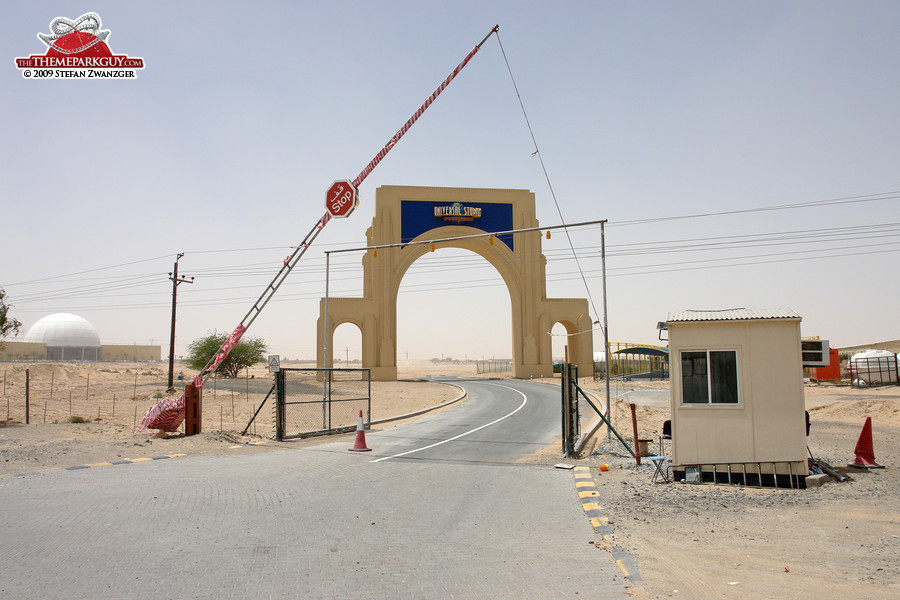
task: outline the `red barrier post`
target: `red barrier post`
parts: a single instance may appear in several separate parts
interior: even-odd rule
[[[201,389],[192,383],[188,383],[185,388],[185,436],[195,435],[201,433]]]

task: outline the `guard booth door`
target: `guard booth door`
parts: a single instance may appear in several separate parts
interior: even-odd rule
[[[367,429],[371,420],[371,369],[302,369],[282,368],[276,374],[276,438],[279,442],[284,439],[353,431],[357,428],[359,411],[363,411],[364,419]]]

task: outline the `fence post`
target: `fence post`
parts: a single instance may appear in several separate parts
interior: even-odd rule
[[[636,463],[639,467],[641,464],[641,459],[640,446],[638,442],[638,430],[636,416],[636,407],[634,403],[629,404],[631,413],[633,429],[634,439],[634,444],[635,450],[634,452]]]
[[[30,411],[30,370],[26,368],[26,375],[25,398],[25,423],[29,425],[30,419],[29,415]]]
[[[188,383],[185,387],[184,398],[185,396],[185,419],[184,423],[185,431],[185,436],[191,436],[201,433],[201,419],[200,398],[201,390],[192,383]]]
[[[284,371],[280,370],[275,373],[276,385],[275,431],[276,441],[280,442],[283,441],[284,429],[284,418],[283,414],[285,398],[284,397]]]

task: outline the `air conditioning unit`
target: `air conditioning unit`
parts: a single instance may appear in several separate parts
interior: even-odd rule
[[[821,367],[830,365],[829,340],[811,339],[805,339],[801,341],[802,361],[803,367]]]

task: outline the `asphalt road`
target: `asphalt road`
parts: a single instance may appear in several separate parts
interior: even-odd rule
[[[557,390],[523,382],[481,382],[461,383],[471,392],[467,402],[408,424],[373,431],[366,436],[372,452],[352,453],[345,442],[255,454],[191,457],[0,479],[0,596],[59,598],[412,598],[625,598],[624,578],[608,554],[592,545],[593,531],[578,500],[571,471],[514,463],[555,437],[559,426]]]
[[[494,381],[445,379],[464,388],[468,395],[467,401],[450,411],[441,412],[424,418],[397,431],[390,429],[369,434],[372,449],[378,452],[374,460],[458,461],[480,463],[512,463],[553,443],[558,436],[561,428],[559,391],[557,387],[514,380],[498,380]]]

